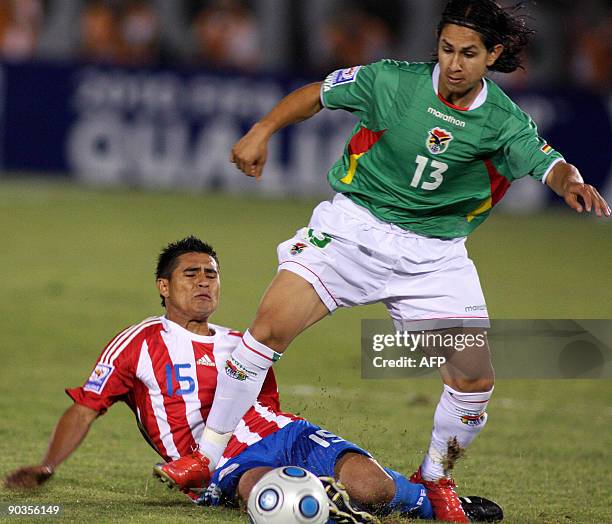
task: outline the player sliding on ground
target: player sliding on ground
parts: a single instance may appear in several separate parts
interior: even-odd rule
[[[309,226],[278,246],[279,272],[265,293],[252,325],[226,363],[198,450],[192,456],[165,467],[164,473],[181,485],[184,471],[196,463],[208,463],[213,470],[241,419],[257,397],[268,371],[297,335],[338,308],[380,302],[385,304],[398,329],[417,330],[452,329],[481,336],[488,325],[488,314],[477,272],[465,249],[466,236],[484,222],[514,180],[528,175],[551,187],[574,211],[610,216],[610,208],[594,187],[585,184],[578,170],[540,136],[531,118],[518,108],[495,83],[485,77],[488,71],[509,73],[520,67],[520,58],[532,32],[517,11],[501,9],[493,0],[450,0],[438,25],[437,60],[432,63],[413,63],[388,60],[334,71],[323,82],[307,85],[284,98],[233,147],[230,158],[245,175],[260,178],[266,163],[268,139],[280,128],[309,118],[324,108],[349,110],[359,117],[342,156],[327,175],[337,196],[315,208]],[[413,479],[425,484],[438,517],[451,521],[467,521],[443,460],[449,440],[455,437],[462,448],[467,448],[487,423],[487,409],[495,381],[487,346],[476,351],[451,351],[440,371],[444,386],[434,417],[430,447]]]
[[[47,482],[61,463],[71,455],[86,436],[93,421],[119,400],[125,401],[135,414],[142,436],[166,462],[190,455],[201,434],[211,406],[219,373],[224,373],[224,364],[240,340],[240,333],[208,322],[218,305],[220,292],[219,261],[213,248],[192,236],[167,246],[159,257],[157,268],[157,285],[166,314],[160,317],[151,317],[118,333],[104,349],[84,386],[66,390],[74,402],[59,420],[42,463],[18,469],[6,477],[5,485],[10,488],[31,488]],[[197,462],[187,473],[181,487],[191,499],[203,504],[234,504],[239,499],[246,501],[252,487],[271,468],[292,465],[301,466],[319,476],[332,477],[325,483],[333,499],[330,505],[331,516],[342,522],[376,522],[372,512],[382,515],[396,513],[429,519],[435,516],[423,485],[410,482],[398,472],[382,467],[362,448],[292,414],[281,411],[274,374],[270,369],[258,398],[242,419],[219,464],[210,484],[202,484],[203,473],[208,467]],[[476,519],[502,516],[501,509],[494,503],[478,497],[470,497],[462,501],[464,508]],[[160,465],[154,469],[165,480],[169,480]],[[345,484],[346,490],[336,482],[333,477]]]

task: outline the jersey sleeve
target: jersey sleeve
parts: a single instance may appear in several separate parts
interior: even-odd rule
[[[104,414],[111,405],[120,400],[124,399],[133,388],[135,373],[134,359],[135,355],[135,343],[130,344],[117,355],[113,355],[112,348],[114,339],[106,347],[99,357],[93,370],[83,386],[75,388],[69,388],[65,390],[75,403],[83,405],[100,413]]]
[[[512,116],[505,127],[505,143],[503,151],[512,179],[518,179],[528,175],[542,182],[543,178],[557,162],[564,160],[562,155],[551,147],[545,140],[538,135],[537,127],[531,118],[524,113],[519,116]]]
[[[399,83],[399,76],[396,68],[391,67],[389,61],[380,61],[372,64],[337,70],[328,75],[321,86],[321,104],[328,109],[343,109],[356,114],[364,122],[374,126],[380,122],[394,101]]]

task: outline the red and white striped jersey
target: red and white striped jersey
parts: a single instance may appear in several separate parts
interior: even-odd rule
[[[208,324],[215,334],[210,336],[196,335],[164,317],[151,317],[119,333],[103,350],[90,377],[82,387],[65,390],[75,402],[103,413],[116,401],[125,401],[135,413],[143,436],[165,460],[173,460],[192,452],[201,436],[214,398],[218,373],[223,372],[225,362],[241,338],[241,334],[224,327]],[[224,453],[224,459],[234,457],[250,445],[275,432],[299,417],[281,412],[277,387],[272,369],[270,369],[257,401],[240,422]]]

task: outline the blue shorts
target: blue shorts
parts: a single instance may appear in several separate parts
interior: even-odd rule
[[[352,452],[371,457],[369,453],[358,446],[304,420],[297,420],[250,446],[244,451],[224,464],[214,472],[208,489],[209,503],[215,505],[234,502],[237,488],[240,478],[247,470],[258,467],[300,466],[318,476],[334,476],[334,468],[339,457],[346,452]]]

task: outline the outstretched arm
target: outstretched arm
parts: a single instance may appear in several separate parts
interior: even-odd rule
[[[73,404],[61,417],[52,435],[47,452],[40,464],[20,468],[10,473],[5,479],[5,487],[15,489],[33,488],[46,482],[53,474],[58,465],[71,455],[76,449],[85,437],[91,425],[98,415],[97,411],[79,404]]]
[[[610,216],[611,210],[608,204],[593,186],[585,183],[577,168],[574,166],[565,162],[558,162],[553,168],[546,179],[546,184],[554,190],[559,196],[563,197],[567,205],[579,213],[581,213],[585,210],[590,213],[593,207],[598,217],[604,216]],[[578,197],[582,199],[582,204],[579,200]]]
[[[291,93],[282,99],[273,109],[251,128],[249,132],[240,139],[232,148],[230,160],[246,175],[260,179],[267,157],[267,145],[270,138],[274,133],[285,126],[305,120],[313,116],[321,110],[320,94],[321,82],[307,85]]]

